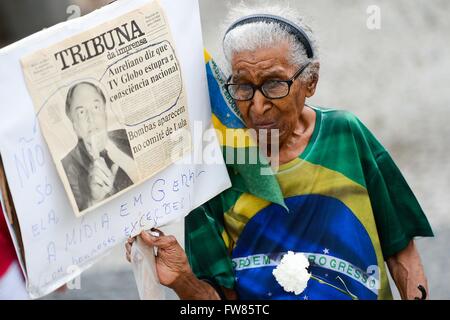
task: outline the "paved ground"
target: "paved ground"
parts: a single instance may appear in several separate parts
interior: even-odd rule
[[[297,7],[301,7],[301,12],[312,20],[312,25],[319,37],[321,46],[321,79],[317,94],[313,102],[321,105],[338,106],[355,112],[380,139],[390,151],[419,199],[435,230],[435,239],[422,239],[417,242],[429,280],[432,299],[450,299],[450,280],[446,268],[450,263],[449,247],[450,239],[450,225],[449,204],[447,197],[450,181],[450,153],[447,140],[450,135],[450,128],[446,122],[450,119],[449,96],[446,91],[450,83],[449,64],[450,43],[445,40],[450,29],[450,21],[447,16],[450,3],[443,0],[430,3],[418,0],[382,1],[345,1],[318,0],[312,1],[290,1]],[[82,289],[52,294],[46,299],[138,299],[137,291],[130,266],[124,261],[122,248],[117,248],[111,255],[83,274],[81,281]],[[215,55],[219,55],[220,24],[226,11],[226,2],[217,0],[200,0],[205,46]],[[381,29],[376,32],[366,28],[367,5],[377,4],[381,10]],[[230,1],[231,5],[238,1]]]

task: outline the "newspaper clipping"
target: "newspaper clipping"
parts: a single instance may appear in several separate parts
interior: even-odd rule
[[[141,8],[65,40],[55,45],[24,57],[21,62],[28,89],[32,98],[39,124],[76,216],[83,215],[149,178],[190,152],[191,144],[189,137],[188,109],[181,71],[170,29],[163,11],[158,1],[153,1]]]

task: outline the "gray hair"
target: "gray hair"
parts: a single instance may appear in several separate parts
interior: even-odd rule
[[[318,72],[319,52],[317,42],[315,36],[310,27],[304,20],[304,18],[288,5],[275,5],[271,4],[266,6],[249,6],[242,1],[239,5],[231,7],[226,22],[226,29],[237,20],[245,16],[259,14],[267,14],[279,16],[292,22],[304,30],[310,41],[314,54],[312,59],[308,58],[305,48],[294,35],[288,33],[279,25],[275,23],[257,22],[247,24],[239,26],[230,31],[225,37],[223,41],[223,49],[228,69],[231,70],[231,62],[234,54],[244,51],[253,51],[257,49],[277,46],[280,43],[287,42],[290,48],[288,59],[294,66],[299,67],[311,61],[310,65],[300,77],[304,80],[308,79],[311,75]]]

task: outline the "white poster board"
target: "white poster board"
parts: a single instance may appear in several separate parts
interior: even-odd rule
[[[159,3],[164,10],[173,34],[185,83],[193,150],[190,154],[143,183],[80,218],[74,216],[66,194],[40,130],[31,99],[25,83],[20,63],[21,58],[40,49],[48,47],[65,39],[147,4],[150,0],[129,0],[115,2],[86,16],[57,25],[33,35],[0,51],[0,152],[20,225],[25,259],[22,263],[30,296],[34,298],[46,295],[77,276],[116,245],[123,245],[127,237],[135,235],[142,230],[164,225],[182,218],[195,208],[229,187],[230,183],[219,146],[214,135],[202,136],[203,132],[212,126],[204,62],[199,11],[197,0],[163,0]],[[204,150],[208,150],[208,160],[202,159]]]

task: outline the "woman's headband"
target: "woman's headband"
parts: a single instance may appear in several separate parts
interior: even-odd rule
[[[309,39],[304,30],[292,22],[288,20],[278,16],[265,14],[258,14],[256,15],[250,15],[239,19],[230,26],[225,33],[223,40],[225,40],[228,33],[237,27],[247,24],[258,22],[273,23],[277,23],[281,27],[287,32],[295,36],[298,40],[304,47],[306,51],[307,57],[311,59],[315,56]]]

